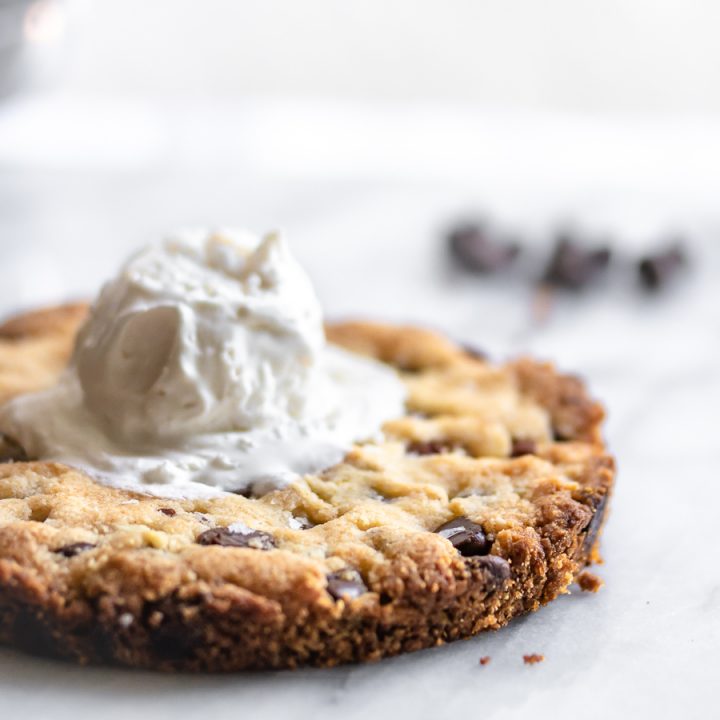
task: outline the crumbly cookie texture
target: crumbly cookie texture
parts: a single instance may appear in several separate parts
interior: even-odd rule
[[[427,330],[347,322],[327,328],[330,341],[397,366],[409,390],[407,415],[387,424],[384,441],[356,446],[341,464],[258,499],[232,495],[207,500],[163,500],[103,487],[72,468],[49,462],[23,462],[21,451],[7,441],[0,449],[5,461],[0,467],[0,642],[31,651],[91,663],[111,663],[162,670],[211,671],[319,666],[370,660],[437,645],[501,626],[563,594],[585,566],[598,559],[597,542],[614,476],[613,461],[601,444],[602,409],[587,396],[579,380],[558,374],[551,366],[524,359],[499,367]],[[0,399],[51,384],[67,362],[85,307],[74,306],[22,316],[0,327]]]

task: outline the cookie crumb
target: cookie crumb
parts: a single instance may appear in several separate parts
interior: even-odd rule
[[[486,656],[479,658],[479,663],[481,666],[485,666],[489,664],[491,661],[491,657],[487,656]]]
[[[544,655],[540,654],[531,654],[523,656],[523,660],[526,665],[534,665],[543,662],[545,659]]]
[[[576,581],[582,591],[596,593],[604,586],[604,582],[600,577],[593,573],[587,570],[580,573],[577,578]]]

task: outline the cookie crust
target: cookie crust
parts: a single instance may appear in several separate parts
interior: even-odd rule
[[[327,328],[330,341],[396,366],[409,389],[408,415],[386,425],[384,442],[356,446],[341,464],[258,499],[230,495],[208,500],[166,500],[100,486],[74,469],[51,462],[6,462],[0,466],[0,642],[32,652],[88,663],[114,664],[168,671],[228,671],[323,666],[371,660],[441,644],[503,626],[513,618],[535,610],[565,592],[584,567],[599,559],[597,545],[614,478],[614,464],[601,442],[602,408],[588,396],[581,382],[527,358],[497,367],[437,334],[423,330],[365,323],[344,323]],[[0,398],[51,384],[66,362],[86,308],[75,306],[23,316],[0,327]],[[466,518],[483,529],[489,551],[467,557],[435,530],[455,518]],[[222,538],[238,523],[254,531],[254,540]]]

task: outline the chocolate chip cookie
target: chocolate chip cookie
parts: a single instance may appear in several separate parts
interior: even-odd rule
[[[598,540],[613,482],[615,468],[600,439],[603,412],[578,379],[557,373],[552,366],[525,359],[494,366],[475,353],[426,330],[347,322],[326,328],[329,341],[395,366],[408,389],[407,414],[385,425],[382,439],[353,447],[342,463],[258,498],[229,494],[210,499],[170,500],[104,487],[71,467],[49,462],[35,462],[7,437],[0,446],[0,642],[30,651],[89,663],[110,663],[161,670],[208,671],[326,666],[375,659],[437,645],[498,627],[562,595],[584,567],[598,559]],[[0,327],[0,400],[52,384],[66,363],[86,308],[77,305],[20,317]]]

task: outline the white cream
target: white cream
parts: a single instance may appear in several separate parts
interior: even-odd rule
[[[265,493],[303,474],[317,472],[338,463],[353,443],[376,437],[385,421],[403,414],[405,388],[389,367],[325,344],[320,305],[310,281],[279,236],[273,233],[260,242],[248,235],[209,235],[200,231],[172,238],[139,252],[102,291],[78,337],[71,365],[54,389],[16,398],[0,409],[0,429],[17,440],[31,456],[75,465],[100,481],[128,489],[172,497],[207,496],[223,491]]]

